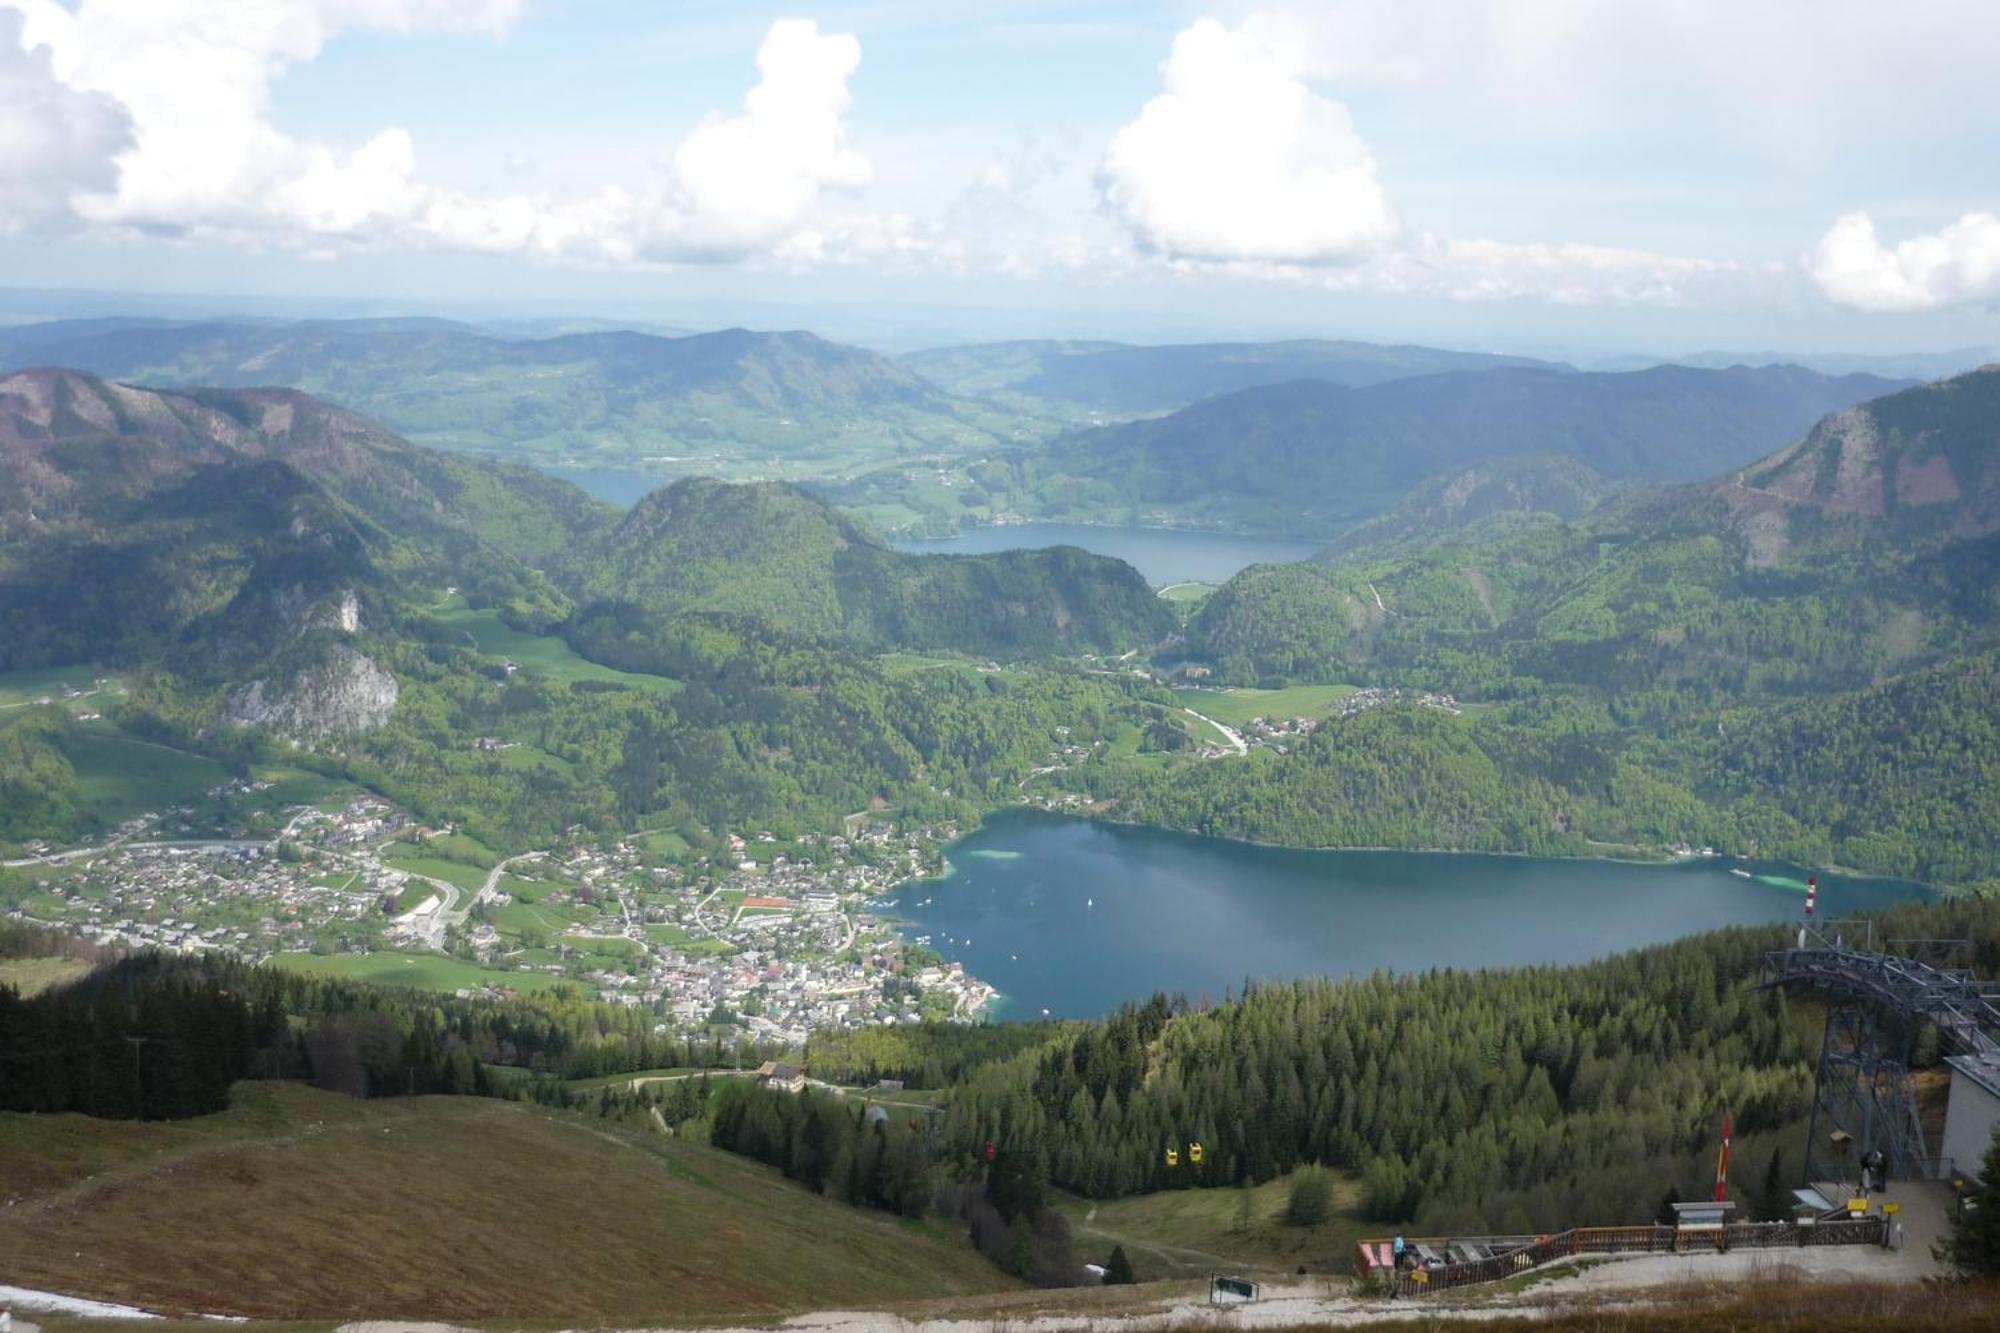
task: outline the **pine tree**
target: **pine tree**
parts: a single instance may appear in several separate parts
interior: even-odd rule
[[[1792,1197],[1784,1182],[1782,1148],[1774,1148],[1765,1173],[1762,1186],[1756,1200],[1756,1213],[1761,1220],[1781,1221],[1790,1219]]]
[[[1952,1217],[1950,1233],[1935,1247],[1936,1256],[1963,1276],[1988,1278],[2000,1275],[2000,1129],[1995,1136],[1984,1157],[1981,1175],[1985,1185],[1968,1196]]]
[[[1115,1245],[1105,1267],[1104,1284],[1109,1285],[1126,1285],[1136,1283],[1136,1278],[1129,1260],[1121,1245]]]
[[[1332,1209],[1332,1181],[1322,1168],[1306,1167],[1296,1173],[1291,1184],[1286,1220],[1295,1226],[1312,1227],[1326,1220]]]

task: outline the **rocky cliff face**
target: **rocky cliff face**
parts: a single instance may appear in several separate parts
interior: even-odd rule
[[[393,710],[399,694],[394,676],[354,646],[336,642],[312,664],[250,681],[228,691],[224,720],[230,726],[265,728],[300,740],[316,740],[331,736],[368,731],[385,723]]]
[[[1801,539],[1830,533],[1893,540],[1919,550],[1946,542],[1984,537],[2000,530],[2000,365],[1878,399],[1825,418],[1801,442],[1737,473],[1716,489],[1753,539],[1753,552],[1794,553]]]

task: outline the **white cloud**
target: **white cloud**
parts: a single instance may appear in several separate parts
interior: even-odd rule
[[[1397,226],[1370,157],[1343,105],[1315,91],[1303,80],[1301,52],[1247,25],[1234,31],[1204,19],[1179,33],[1162,68],[1162,89],[1111,141],[1097,176],[1104,203],[1127,225],[1140,248],[1178,259],[1309,264],[1352,263],[1394,236]]]
[[[1738,263],[1667,255],[1640,248],[1576,243],[1529,243],[1451,238],[1399,224],[1376,174],[1375,163],[1343,105],[1310,85],[1313,78],[1356,71],[1351,59],[1328,46],[1329,33],[1384,54],[1384,64],[1369,71],[1376,82],[1417,83],[1426,73],[1406,47],[1412,32],[1451,47],[1451,26],[1437,9],[1349,5],[1298,16],[1281,10],[1253,13],[1235,30],[1204,19],[1180,32],[1162,69],[1162,90],[1111,140],[1097,178],[1103,203],[1128,229],[1137,250],[1164,258],[1172,271],[1220,273],[1342,290],[1422,295],[1469,301],[1535,299],[1557,304],[1681,305],[1766,271]]]
[[[773,24],[756,58],[762,81],[746,96],[744,114],[728,119],[712,117],[684,140],[674,155],[673,201],[660,238],[669,244],[731,252],[747,245],[768,246],[783,240],[808,219],[823,188],[856,188],[868,182],[871,165],[847,143],[848,82],[860,61],[860,44],[852,35],[821,35],[810,20],[786,20]]]
[[[1874,311],[1917,311],[2000,300],[2000,219],[1988,213],[1969,213],[1939,231],[1906,239],[1892,249],[1881,243],[1869,214],[1859,211],[1839,218],[1806,259],[1808,270],[1823,294],[1838,305]]]
[[[1935,135],[1980,130],[1982,114],[2000,110],[2000,91],[1988,73],[2000,43],[2000,8],[1985,0],[1930,0],[1909,6],[1875,0],[1674,0],[1290,0],[1268,0],[1244,24],[1298,48],[1307,77],[1353,90],[1389,88],[1443,98],[1456,114],[1480,117],[1466,128],[1475,135],[1597,136],[1605,126],[1678,128],[1698,151],[1704,142],[1694,129],[1762,143],[1772,153],[1851,152],[1850,132],[1880,125],[1892,139],[1918,130]]]
[[[23,17],[0,9],[0,233],[62,224],[70,215],[70,199],[78,193],[100,191],[112,185],[116,177],[115,157],[130,141],[130,124],[122,109],[111,99],[71,88],[56,77],[46,47],[23,48]]]
[[[1483,239],[1459,240],[1425,237],[1382,266],[1376,276],[1390,289],[1422,291],[1466,301],[1536,299],[1559,305],[1627,305],[1680,306],[1737,289],[1760,274],[1774,276],[1780,266],[1754,267],[1733,262],[1661,254],[1643,249],[1573,243],[1510,243]]]
[[[1743,295],[1754,284],[1769,288],[1784,281],[1787,267],[1668,255],[1642,249],[1582,244],[1515,243],[1488,239],[1450,239],[1426,232],[1411,232],[1357,264],[1341,267],[1241,262],[1222,264],[1182,261],[1169,267],[1183,274],[1217,273],[1238,278],[1320,287],[1332,291],[1421,296],[1467,302],[1533,300],[1555,305],[1675,307]]]
[[[396,150],[377,139],[355,155],[296,142],[268,122],[269,88],[288,66],[316,58],[326,41],[346,30],[503,32],[518,13],[522,0],[247,0],[223,5],[207,0],[83,0],[73,10],[51,0],[2,0],[26,14],[26,41],[49,48],[56,75],[73,88],[116,99],[131,116],[135,140],[119,158],[116,188],[78,199],[77,213],[88,222],[154,233],[258,231],[310,225],[311,218],[285,217],[284,208],[302,177],[316,176],[318,198],[352,170],[352,184],[381,189],[383,158]],[[372,195],[342,207],[347,212],[392,202]]]
[[[824,193],[857,188],[869,180],[869,163],[848,141],[849,80],[861,59],[853,36],[821,33],[810,20],[774,22],[756,54],[760,78],[735,116],[713,113],[680,140],[669,161],[585,196],[481,195],[438,187],[421,179],[416,144],[403,128],[385,128],[354,149],[294,139],[269,121],[270,87],[289,65],[315,59],[325,42],[346,30],[507,32],[524,0],[165,0],[82,0],[73,11],[52,0],[0,0],[26,15],[22,39],[0,28],[0,61],[40,63],[47,82],[73,102],[112,106],[128,114],[133,134],[111,173],[100,169],[68,190],[78,224],[139,233],[286,245],[322,256],[346,246],[422,246],[611,263],[731,260],[769,253],[795,259],[821,254],[845,236],[867,238],[899,226],[899,219],[822,218]],[[19,100],[37,135],[50,140],[62,123],[38,103]],[[23,40],[44,55],[15,56]]]

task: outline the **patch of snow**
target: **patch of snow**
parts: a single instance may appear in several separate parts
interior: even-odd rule
[[[0,1308],[90,1318],[153,1319],[161,1316],[137,1308],[0,1284]]]

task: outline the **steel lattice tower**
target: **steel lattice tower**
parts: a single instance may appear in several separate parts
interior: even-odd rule
[[[1805,1181],[1854,1179],[1859,1154],[1878,1148],[1886,1156],[1890,1173],[1897,1178],[1934,1178],[1943,1165],[1925,1140],[1909,1068],[1916,1042],[1926,1025],[1935,1028],[1942,1053],[1986,1054],[2000,1051],[2000,990],[1953,964],[1970,952],[1967,940],[1890,940],[1887,951],[1876,950],[1871,922],[1829,922],[1800,929],[1797,947],[1768,954],[1763,961],[1764,985],[1809,988],[1825,995],[1829,1004],[1816,1075],[1815,1097],[1805,1154]],[[1837,1152],[1830,1137],[1836,1130],[1849,1136],[1848,1152]]]

